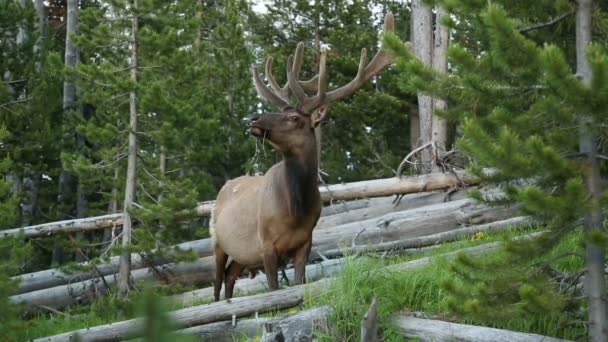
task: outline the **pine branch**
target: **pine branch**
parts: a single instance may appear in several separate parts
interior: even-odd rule
[[[547,22],[537,24],[525,27],[519,29],[519,32],[522,33],[528,32],[534,30],[545,28],[553,25],[567,18],[575,13],[575,10],[571,10],[559,16],[554,18]]]

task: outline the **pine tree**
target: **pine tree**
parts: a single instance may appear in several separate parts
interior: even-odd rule
[[[487,203],[495,205],[517,203],[522,213],[533,217],[550,231],[537,238],[509,243],[506,247],[507,257],[498,261],[473,260],[462,255],[454,265],[454,279],[445,285],[452,294],[451,309],[475,320],[499,322],[523,315],[530,311],[555,312],[566,308],[566,298],[556,292],[550,267],[555,260],[537,263],[569,232],[581,227],[582,218],[606,206],[607,193],[598,183],[593,190],[585,185],[590,160],[597,165],[604,162],[602,177],[606,177],[605,161],[593,157],[599,152],[594,148],[581,154],[578,142],[581,128],[592,136],[606,138],[606,85],[608,81],[608,55],[605,47],[596,43],[585,48],[591,71],[591,81],[578,79],[573,70],[578,62],[573,44],[576,20],[571,14],[577,9],[568,1],[524,3],[509,1],[486,3],[484,1],[442,1],[451,18],[445,21],[454,29],[456,44],[448,50],[452,74],[448,77],[434,72],[417,61],[394,36],[386,40],[399,54],[398,67],[402,74],[402,86],[411,91],[419,90],[448,98],[451,107],[443,113],[447,118],[462,122],[458,147],[472,158],[471,171],[487,183],[501,186],[505,197],[489,199],[478,192],[473,196]],[[594,41],[606,42],[605,4],[596,3],[594,9]],[[592,231],[585,229],[585,241],[601,251],[606,249],[606,228],[602,229],[596,218]],[[606,339],[601,322],[590,312],[592,340]],[[600,311],[606,307],[606,301],[596,297],[587,297],[587,303]],[[595,287],[605,293],[605,283]],[[606,259],[600,251],[599,262]]]

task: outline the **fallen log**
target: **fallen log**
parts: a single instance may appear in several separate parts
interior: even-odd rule
[[[290,308],[301,304],[305,291],[316,293],[322,292],[330,283],[325,279],[317,282],[251,296],[232,298],[231,302],[223,301],[191,307],[171,312],[169,316],[177,327],[186,327],[233,319],[233,315],[237,318],[249,316],[255,313],[263,313]],[[125,339],[138,336],[143,326],[143,319],[138,318],[130,320],[82,329],[36,340],[34,341],[71,341],[76,338],[80,341],[104,341]]]
[[[487,207],[481,204],[477,204],[472,200],[464,199],[451,202],[437,204],[415,209],[387,214],[381,217],[345,224],[329,229],[313,230],[313,253],[319,251],[337,249],[343,246],[351,246],[383,243],[389,241],[401,240],[449,231],[461,226],[473,225],[502,220],[515,216],[517,209],[513,207]]]
[[[315,329],[327,329],[328,325],[327,321],[330,311],[328,305],[303,311],[279,320],[262,324],[262,332],[260,342],[290,341],[307,342],[312,342]]]
[[[197,337],[201,341],[237,341],[243,338],[253,339],[261,334],[263,324],[272,322],[276,320],[276,318],[268,317],[259,317],[256,319],[251,319],[237,320],[236,325],[233,326],[231,321],[225,321],[196,326],[176,331],[176,333],[186,335]]]
[[[562,342],[567,340],[534,334],[511,331],[486,327],[462,324],[446,322],[437,320],[423,319],[413,317],[398,315],[394,315],[391,320],[391,324],[399,330],[403,336],[421,341],[446,342],[456,341],[467,342]]]
[[[469,176],[463,171],[458,171],[450,174],[434,173],[420,176],[399,178],[390,178],[324,186],[319,187],[323,201],[328,202],[339,200],[348,200],[362,198],[376,197],[438,190],[475,183],[475,179]],[[0,237],[5,236],[18,235],[23,231],[24,237],[29,238],[42,237],[60,233],[70,233],[110,228],[115,226],[122,225],[122,214],[117,213],[108,215],[72,220],[68,220],[0,231]],[[209,216],[214,205],[214,201],[207,201],[199,204],[194,210],[195,214],[199,216]]]
[[[57,268],[30,273],[12,277],[13,280],[20,280],[18,288],[15,294],[19,294],[53,287],[88,280],[94,278],[109,276],[118,273],[120,256],[110,257],[108,262],[99,263],[95,267],[88,271],[70,271]],[[211,239],[202,239],[176,245],[172,247],[183,251],[190,250],[200,256],[199,257],[212,255]],[[138,253],[131,254],[132,266],[132,270],[135,270],[167,263],[157,260],[150,260]],[[93,266],[88,263],[81,263],[77,267],[90,268]]]
[[[424,247],[457,240],[461,238],[479,233],[495,233],[507,230],[513,227],[519,227],[527,225],[532,222],[529,217],[521,216],[504,220],[452,230],[440,233],[419,237],[393,241],[375,244],[361,245],[328,250],[321,253],[327,258],[334,258],[349,255],[390,251]]]
[[[420,193],[408,194],[399,199],[394,196],[372,198],[364,200],[367,206],[360,208],[352,208],[345,212],[341,212],[337,214],[322,216],[319,220],[315,229],[318,230],[343,224],[365,220],[387,214],[393,212],[408,210],[422,207],[438,203],[447,202],[464,199],[469,189],[462,189],[450,194],[443,191],[425,192]],[[330,205],[323,208],[328,210],[333,206]],[[341,204],[336,206],[340,208]]]
[[[374,206],[328,216],[321,219],[314,231],[333,228],[329,226],[356,221],[365,218],[369,220],[387,213],[396,211],[420,208],[433,203],[440,203],[446,198],[445,193],[437,192],[428,192],[426,193],[412,194],[404,196],[396,207],[392,203],[393,197],[384,197],[368,200],[368,204],[374,200]],[[13,279],[20,281],[16,294],[24,293],[94,278],[112,275],[118,272],[119,264],[119,256],[110,258],[108,262],[98,264],[94,270],[86,271],[65,271],[58,268],[34,272],[13,277]],[[211,239],[203,239],[180,244],[171,248],[178,248],[182,250],[191,250],[201,257],[212,255]],[[156,260],[144,260],[140,254],[134,253],[131,257],[133,270],[163,263]],[[454,199],[464,196],[464,191],[459,191],[449,198]],[[89,263],[83,263],[78,266],[88,267]]]
[[[475,222],[481,222],[501,219],[505,216],[510,216],[515,209],[509,208],[489,208],[472,204],[471,200],[466,199],[385,215],[379,219],[373,219],[313,232],[313,248],[312,257],[324,256],[324,251],[337,250],[344,241],[350,242],[356,240],[367,243],[379,241],[414,238],[433,232],[444,232],[459,226]],[[33,310],[39,305],[43,305],[54,308],[59,308],[77,303],[81,303],[94,298],[105,289],[103,279],[95,278],[86,281],[23,293],[10,297],[11,301],[19,303],[26,303]],[[158,268],[160,272],[154,273],[146,269],[134,270],[132,274],[134,281],[155,281],[160,282],[177,281],[187,284],[203,284],[210,283],[213,278],[215,264],[212,257],[205,257],[193,263],[168,264]],[[389,222],[390,229],[377,229],[377,222]],[[114,284],[113,276],[105,282],[110,285]],[[195,272],[190,275],[186,272]]]
[[[204,341],[212,340],[215,341],[232,341],[236,339],[245,337],[251,339],[258,337],[262,334],[264,325],[268,324],[277,331],[287,331],[287,336],[292,336],[292,332],[300,333],[298,337],[304,340],[284,338],[284,341],[309,341],[301,332],[310,331],[315,327],[322,325],[326,320],[331,309],[327,305],[298,312],[292,315],[280,317],[260,317],[252,319],[237,320],[234,326],[231,321],[219,322],[196,326],[176,331],[179,334],[194,336]]]
[[[230,320],[234,314],[237,318],[248,316],[256,312],[261,313],[293,307],[299,305],[305,292],[317,295],[324,293],[330,285],[331,278],[325,278],[315,282],[251,296],[231,298],[231,302],[223,301],[201,305],[174,311],[170,315],[178,327],[184,327],[205,324],[225,320]],[[35,340],[36,341],[69,341],[77,337],[81,341],[99,341],[123,339],[136,336],[142,325],[142,319],[138,318],[95,327],[87,328]],[[493,242],[431,257],[422,258],[403,263],[380,268],[392,272],[418,269],[431,263],[437,258],[451,259],[461,253],[475,256],[490,252],[500,246],[502,242]],[[534,233],[520,238],[528,238],[541,233]]]

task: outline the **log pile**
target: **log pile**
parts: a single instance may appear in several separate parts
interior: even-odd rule
[[[224,301],[194,306],[171,312],[170,315],[177,327],[187,327],[212,323],[220,321],[232,321],[233,316],[237,318],[249,316],[256,313],[262,313],[299,306],[306,292],[312,295],[320,295],[327,291],[331,283],[331,278],[325,278],[308,284],[253,295],[233,298],[230,302]],[[144,321],[138,318],[95,327],[91,327],[35,340],[36,341],[70,341],[76,338],[81,341],[104,341],[124,339],[139,336]],[[493,242],[436,256],[413,260],[408,262],[386,266],[382,268],[392,272],[399,271],[414,270],[428,265],[438,258],[447,259],[453,258],[460,253],[465,253],[473,256],[491,252],[495,250],[500,246],[501,242]],[[203,299],[199,297],[190,300]]]
[[[223,302],[187,307],[194,304],[213,300],[213,290],[210,285],[216,268],[210,238],[183,243],[172,247],[195,252],[200,258],[194,262],[171,263],[167,260],[150,260],[144,255],[132,254],[132,275],[134,281],[145,281],[160,284],[194,284],[203,288],[170,297],[174,302],[180,303],[186,308],[170,313],[183,333],[196,335],[202,338],[229,338],[235,334],[250,336],[262,336],[262,340],[285,339],[296,331],[305,331],[323,320],[329,312],[327,308],[314,309],[278,319],[258,318],[256,314],[293,307],[301,304],[304,291],[320,294],[327,290],[332,277],[340,272],[346,259],[364,253],[409,253],[483,232],[497,232],[515,226],[529,225],[531,221],[526,217],[515,217],[517,209],[513,207],[489,208],[466,198],[466,188],[447,192],[441,191],[472,180],[464,172],[450,175],[434,174],[419,177],[395,178],[320,187],[326,205],[313,235],[313,246],[309,265],[305,268],[309,285],[292,287],[269,293],[251,294],[266,290],[266,277],[261,275],[253,279],[238,279],[234,292],[239,296],[229,303]],[[31,311],[59,309],[76,304],[89,302],[111,290],[118,268],[118,257],[94,266],[91,271],[68,272],[57,269],[46,270],[18,276],[21,281],[18,291],[9,299],[13,302],[26,304]],[[39,339],[44,341],[81,340],[110,340],[123,339],[138,336],[142,323],[140,318]],[[100,229],[123,224],[120,214],[101,217],[59,222],[24,228],[23,233],[30,239],[60,233]],[[423,258],[385,267],[386,271],[407,271],[427,265],[435,258]],[[476,255],[495,249],[500,243],[492,243],[461,250],[465,253]],[[196,207],[196,215],[207,216],[213,208],[213,202],[205,202]],[[241,320],[235,325],[230,322],[221,322],[255,314],[257,319]],[[285,271],[288,281],[293,281],[295,271],[289,267]],[[451,259],[458,253],[454,252],[440,256]]]
[[[403,178],[390,178],[324,186],[319,187],[323,201],[327,203],[336,201],[388,196],[398,194],[404,194],[447,189],[455,187],[474,184],[476,180],[462,171],[457,171],[449,174],[435,173],[419,176]],[[22,233],[27,238],[43,237],[52,235],[104,229],[122,225],[122,213],[79,219],[62,221],[26,227],[4,230],[0,232],[0,237],[7,236],[16,236]],[[196,216],[209,216],[214,206],[214,201],[201,202],[193,211]]]

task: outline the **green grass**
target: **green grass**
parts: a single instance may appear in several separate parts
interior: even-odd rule
[[[305,297],[305,308],[328,304],[333,310],[330,322],[331,331],[318,333],[321,341],[332,341],[336,340],[349,341],[359,340],[360,321],[366,312],[373,297],[377,297],[379,321],[383,338],[387,341],[403,341],[402,337],[386,323],[389,315],[398,312],[422,312],[429,317],[472,324],[479,323],[466,321],[449,312],[447,304],[448,295],[441,287],[442,281],[450,275],[449,271],[450,261],[439,258],[426,267],[417,270],[405,272],[391,272],[381,267],[388,264],[401,262],[420,257],[419,255],[386,259],[370,257],[351,259],[345,264],[342,272],[332,283],[328,292],[320,296],[309,294]],[[571,339],[581,336],[582,329],[566,328],[562,326],[561,312],[548,312],[541,316],[528,316],[512,320],[500,326],[494,327]],[[463,239],[427,253],[425,255],[436,255],[463,248],[513,237],[525,233],[521,230],[512,230],[503,233],[491,235],[484,234],[478,235],[473,239]],[[580,234],[572,233],[555,248],[547,259],[564,253],[578,250],[580,245]],[[579,257],[567,257],[557,261],[551,266],[562,271],[574,271],[583,266]],[[483,258],[501,258],[505,254],[498,253],[485,254]]]

